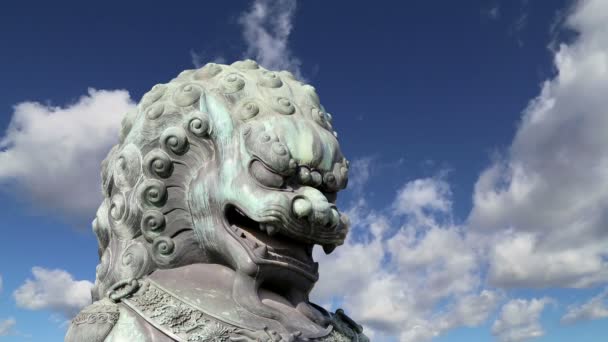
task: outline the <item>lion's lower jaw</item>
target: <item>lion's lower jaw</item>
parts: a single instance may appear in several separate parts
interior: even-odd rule
[[[272,288],[265,287],[264,280],[254,278],[242,273],[236,273],[233,285],[232,295],[236,304],[253,314],[275,321],[280,324],[287,333],[301,334],[302,337],[309,338],[316,338],[325,336],[330,332],[329,323],[329,317],[325,316],[309,304],[306,293],[300,289],[293,288],[287,293],[280,293],[274,292]]]

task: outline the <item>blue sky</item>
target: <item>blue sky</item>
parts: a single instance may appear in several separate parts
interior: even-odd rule
[[[37,5],[13,3],[0,13],[0,89],[0,230],[3,234],[0,252],[0,341],[62,341],[68,319],[85,304],[97,261],[97,243],[89,227],[99,201],[99,163],[117,139],[121,115],[155,84],[167,82],[183,70],[199,67],[210,61],[228,63],[250,57],[269,69],[289,69],[316,87],[324,106],[333,115],[343,151],[352,163],[350,186],[339,199],[340,206],[351,214],[353,225],[350,240],[330,256],[319,255],[321,279],[312,297],[323,306],[344,308],[372,334],[374,341],[601,341],[608,333],[608,216],[608,118],[604,97],[608,88],[608,4],[603,1],[525,1],[307,2],[258,0],[222,2],[184,2],[177,5],[98,2],[65,6],[41,2]]]

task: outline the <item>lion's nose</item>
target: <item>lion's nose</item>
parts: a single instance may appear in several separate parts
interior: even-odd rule
[[[296,216],[301,219],[309,216],[312,211],[312,204],[308,199],[299,197],[300,198],[296,198],[293,202],[292,208]]]
[[[312,224],[329,228],[334,228],[340,223],[340,216],[336,208],[330,205],[330,203],[325,200],[312,201],[305,197],[296,197],[292,204],[292,209],[295,215],[300,219],[309,221]]]

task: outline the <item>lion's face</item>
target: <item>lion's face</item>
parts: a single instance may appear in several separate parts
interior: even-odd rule
[[[108,155],[102,168],[104,199],[93,226],[99,240],[101,261],[97,273],[95,296],[100,299],[113,285],[127,279],[144,277],[158,269],[176,268],[193,264],[221,264],[234,271],[232,297],[239,306],[254,314],[280,323],[291,331],[300,331],[311,336],[326,334],[327,318],[308,303],[308,294],[318,278],[318,268],[312,257],[313,246],[318,243],[328,253],[344,242],[348,229],[347,219],[335,205],[336,195],[347,183],[348,164],[341,152],[329,115],[325,112],[313,87],[299,82],[288,71],[271,72],[250,61],[237,61],[230,66],[211,63],[200,69],[186,71],[166,84],[155,85],[141,100],[136,110],[126,115],[123,123],[120,142]]]
[[[338,209],[335,204],[337,192],[346,186],[348,167],[330,125],[330,116],[317,108],[304,106],[296,109],[288,98],[277,99],[277,105],[282,105],[282,110],[268,111],[243,121],[219,100],[207,96],[208,110],[217,149],[213,167],[202,168],[191,186],[190,199],[194,217],[204,244],[218,247],[218,252],[231,250],[229,263],[233,263],[236,268],[245,268],[251,264],[289,269],[314,282],[318,276],[316,263],[312,260],[312,249],[315,243],[321,245],[328,252],[342,244],[348,231],[347,219]]]

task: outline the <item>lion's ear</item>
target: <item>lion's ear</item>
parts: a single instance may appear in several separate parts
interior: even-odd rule
[[[209,115],[210,121],[210,134],[215,138],[213,139],[224,144],[228,143],[232,136],[234,128],[234,124],[230,112],[224,103],[215,96],[206,92],[203,92],[200,99],[200,111]]]

